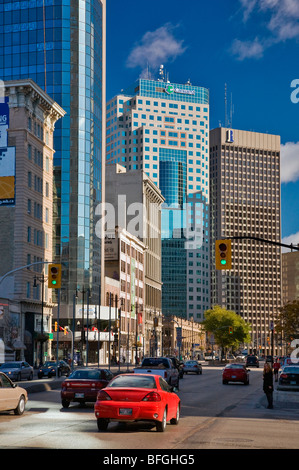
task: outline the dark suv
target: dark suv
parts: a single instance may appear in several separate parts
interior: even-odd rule
[[[255,367],[259,368],[259,361],[257,356],[251,355],[249,356],[247,356],[245,366],[246,364],[246,368],[248,366]]]

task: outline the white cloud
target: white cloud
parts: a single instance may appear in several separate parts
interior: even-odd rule
[[[242,61],[246,58],[260,58],[263,56],[264,48],[264,47],[259,41],[256,37],[254,41],[241,41],[237,39],[234,40],[233,44],[231,49],[233,54],[237,57],[237,59]]]
[[[284,244],[291,245],[289,244],[298,245],[299,243],[299,232],[296,233],[288,236],[287,236],[282,239],[282,243]],[[285,247],[282,247],[282,251],[283,253],[290,252],[290,249]]]
[[[127,60],[127,67],[132,68],[140,67],[140,68],[145,69],[148,67],[156,68],[160,65],[174,60],[185,52],[186,48],[183,44],[184,41],[176,39],[174,35],[174,31],[175,27],[169,23],[153,31],[149,31],[145,33],[140,42],[134,46]]]
[[[247,22],[254,12],[259,13],[261,20],[261,28],[265,29],[264,26],[266,23],[266,31],[268,30],[269,34],[264,33],[262,37],[243,41],[236,39],[233,44],[232,52],[239,60],[243,60],[247,58],[261,58],[265,50],[277,43],[292,39],[299,39],[299,0],[239,0],[241,4],[241,8],[243,12],[243,21]]]
[[[296,142],[289,142],[281,145],[281,183],[296,182],[299,178],[299,142],[295,143]]]

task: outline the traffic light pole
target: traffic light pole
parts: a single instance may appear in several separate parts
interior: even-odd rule
[[[296,247],[292,244],[289,245],[264,239],[263,238],[248,236],[234,236],[232,237],[228,237],[229,239],[234,240],[248,239],[253,240],[260,241],[274,245],[279,246],[285,247],[299,251],[299,243]]]

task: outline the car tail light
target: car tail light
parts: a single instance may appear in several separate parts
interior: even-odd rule
[[[287,378],[287,374],[282,374],[281,373],[280,378]]]
[[[161,401],[161,396],[156,392],[151,392],[145,396],[142,401],[158,402]]]
[[[164,379],[167,379],[167,372],[165,370],[164,375]]]
[[[99,392],[98,392],[97,396],[97,400],[100,401],[107,401],[112,400],[108,393],[102,390]]]

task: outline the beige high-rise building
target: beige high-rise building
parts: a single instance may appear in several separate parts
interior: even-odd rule
[[[1,255],[0,272],[0,297],[8,299],[6,317],[0,319],[0,337],[11,350],[15,339],[22,345],[21,353],[30,364],[39,363],[40,351],[39,333],[51,333],[52,293],[47,287],[47,265],[41,263],[52,261],[53,175],[53,134],[56,121],[65,115],[65,111],[31,79],[4,82],[6,92],[0,102],[1,117],[0,126],[1,141],[0,146],[0,251]],[[51,343],[47,342],[44,349],[46,353]],[[7,276],[10,271],[14,272]]]
[[[294,300],[299,300],[299,251],[294,252],[282,253],[282,301],[283,305]]]
[[[250,324],[252,342],[247,347],[261,353],[270,350],[269,337],[271,322],[275,320],[278,309],[281,305],[281,250],[279,246],[257,240],[245,239],[232,241],[232,269],[219,271],[215,269],[215,240],[239,236],[246,237],[250,236],[281,243],[280,169],[280,136],[225,128],[217,128],[210,131],[210,183],[211,205],[210,218],[211,234],[211,303],[220,305],[234,311]]]

